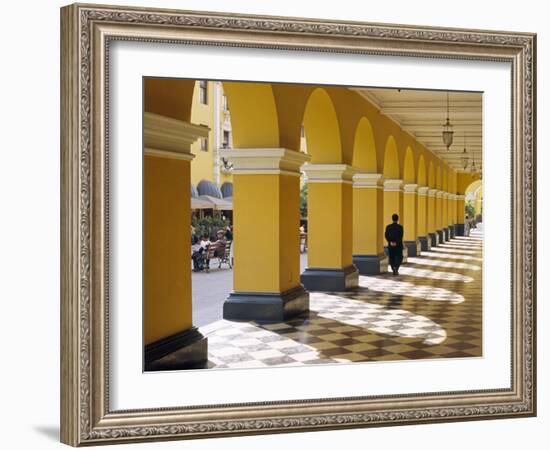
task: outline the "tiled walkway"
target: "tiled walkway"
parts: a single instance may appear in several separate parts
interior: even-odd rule
[[[482,356],[482,229],[473,229],[470,237],[458,237],[416,257],[409,257],[407,264],[401,267],[399,277],[388,274],[370,277],[360,276],[359,289],[346,293],[310,293],[310,313],[287,322],[273,324],[243,323],[220,320],[201,328],[201,332],[208,336],[209,356],[209,368],[248,368],[310,364],[434,358],[475,357]]]

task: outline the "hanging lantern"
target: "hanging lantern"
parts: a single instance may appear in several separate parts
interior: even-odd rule
[[[467,154],[466,145],[466,141],[465,132],[464,134],[464,145],[463,152],[461,158],[461,163],[464,170],[466,170],[468,166],[469,162],[469,159]]]
[[[450,123],[449,112],[449,92],[447,92],[447,116],[445,124],[443,126],[442,137],[443,141],[448,151],[453,142],[453,133],[454,135],[452,123]]]
[[[471,172],[472,174],[476,174],[477,172],[477,168],[475,164],[475,160],[472,161]]]

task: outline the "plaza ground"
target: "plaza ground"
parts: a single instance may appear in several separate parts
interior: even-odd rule
[[[285,322],[269,324],[251,322],[235,322],[222,319],[222,305],[232,289],[232,270],[215,266],[209,273],[193,273],[193,321],[208,339],[208,368],[253,368],[315,364],[434,358],[477,357],[482,356],[482,223],[467,237],[457,237],[437,246],[417,257],[409,257],[396,277],[390,273],[374,276],[359,276],[359,288],[342,293],[310,293],[310,312]],[[307,263],[307,255],[301,255],[302,271]]]

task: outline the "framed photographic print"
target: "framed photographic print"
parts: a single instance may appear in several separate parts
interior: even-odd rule
[[[61,8],[62,168],[62,380],[61,441],[74,446],[99,444],[529,416],[536,414],[535,343],[535,136],[536,38],[533,34],[152,9],[77,4]]]

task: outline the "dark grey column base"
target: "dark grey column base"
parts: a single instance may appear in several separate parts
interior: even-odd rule
[[[454,227],[453,225],[449,225],[448,227],[448,231],[449,239],[453,239],[455,237],[454,232]]]
[[[386,273],[389,262],[387,255],[384,253],[377,255],[353,255],[353,263],[361,275],[377,275],[382,273]]]
[[[436,233],[429,233],[428,235],[431,242],[431,247],[434,247],[438,245],[439,243],[439,235]]]
[[[427,251],[431,250],[431,239],[429,235],[425,236],[421,236],[418,238],[420,242],[421,249],[421,253],[423,251]]]
[[[305,289],[311,292],[316,291],[341,292],[358,287],[358,272],[354,265],[352,265],[342,269],[307,268],[301,275],[301,282]]]
[[[438,236],[438,245],[443,243],[445,242],[445,238],[443,230],[436,230],[436,232]]]
[[[235,292],[231,293],[224,303],[223,308],[223,318],[227,320],[238,321],[281,322],[309,310],[309,293],[305,291],[303,287],[301,286],[282,293],[247,293]]]
[[[413,257],[419,256],[421,251],[421,245],[419,240],[418,239],[414,241],[404,241],[404,244],[407,250],[408,256]]]
[[[456,235],[459,236],[465,236],[465,225],[463,224],[455,224],[456,230]]]
[[[208,351],[207,338],[201,334],[197,328],[193,326],[189,329],[147,345],[144,347],[144,371],[151,371],[178,370],[185,369],[197,369],[206,367]]]

